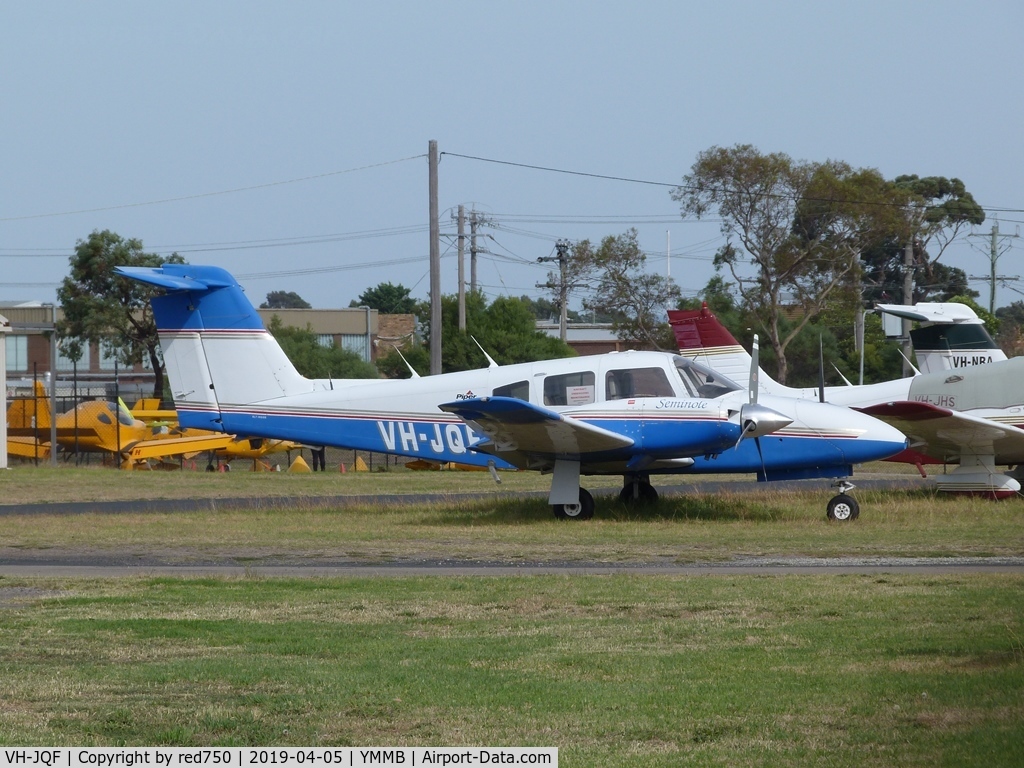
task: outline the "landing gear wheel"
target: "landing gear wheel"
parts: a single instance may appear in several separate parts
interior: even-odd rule
[[[827,519],[841,522],[854,520],[858,518],[860,510],[858,504],[855,499],[845,494],[839,494],[831,499],[827,506]]]
[[[619,501],[626,505],[643,505],[652,504],[658,501],[659,495],[656,489],[647,481],[640,480],[633,482],[627,481],[619,495]]]
[[[585,488],[579,488],[579,502],[575,504],[557,504],[552,507],[555,517],[561,520],[569,519],[576,520],[583,520],[592,519],[594,512],[594,501],[592,496]]]

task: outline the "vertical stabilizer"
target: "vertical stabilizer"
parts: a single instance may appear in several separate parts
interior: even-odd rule
[[[7,426],[12,429],[31,429],[48,430],[51,425],[50,401],[43,382],[37,380],[34,385],[34,395],[30,398],[23,398],[11,399],[9,403],[6,418]],[[49,435],[45,434],[45,439],[49,440]]]
[[[746,381],[750,372],[751,356],[739,343],[710,310],[705,302],[699,310],[669,310],[668,315],[681,355],[695,360],[738,382]],[[784,388],[759,369],[760,391],[772,394],[784,394]]]
[[[879,304],[876,310],[895,317],[907,319],[920,323],[919,327],[911,331],[911,341],[920,371],[925,374],[975,366],[1008,359],[986,330],[984,323],[969,306],[958,303],[933,303],[923,302],[912,306]]]
[[[117,267],[118,274],[163,288],[168,292],[151,300],[175,407],[183,426],[220,430],[221,410],[310,391],[313,384],[299,374],[271,334],[263,327],[262,320],[238,283],[225,269],[208,266],[168,264],[158,268]]]

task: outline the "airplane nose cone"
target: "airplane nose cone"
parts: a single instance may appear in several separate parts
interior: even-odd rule
[[[816,412],[812,415],[808,413],[803,402],[799,413],[810,426],[812,420],[815,427],[821,430],[823,434],[835,435],[834,443],[843,453],[847,461],[852,464],[857,464],[884,459],[906,449],[907,439],[901,432],[890,425],[866,414],[844,407],[811,402]]]

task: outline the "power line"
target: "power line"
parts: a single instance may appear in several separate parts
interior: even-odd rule
[[[467,155],[455,153],[443,152],[445,154],[464,159],[565,175],[594,178],[653,186],[666,187],[683,190],[690,190],[691,186],[684,184],[616,176],[571,170]],[[764,192],[761,197],[785,200],[803,200],[811,202],[836,202],[833,199],[786,195]],[[868,206],[902,208],[906,206],[898,203],[869,201],[845,201]],[[1024,209],[979,206],[987,212],[1002,213],[1024,213]],[[728,188],[702,187],[702,189],[717,189],[728,192]]]
[[[428,229],[426,223],[388,228],[353,232],[266,239],[171,245],[158,245],[146,249],[158,253],[187,253],[255,249],[322,244],[326,243],[397,236],[422,233]],[[0,248],[0,258],[68,258],[69,249],[34,249],[38,251],[61,250],[57,253],[5,253]],[[32,251],[33,249],[19,248],[18,251]]]
[[[10,217],[0,217],[0,221],[17,221],[64,216],[162,204],[230,194],[310,181],[404,162],[425,157],[424,153],[400,159],[347,169],[255,185],[148,201],[66,211]]]

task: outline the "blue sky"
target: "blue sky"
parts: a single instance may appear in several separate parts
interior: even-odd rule
[[[141,239],[147,249],[233,270],[257,304],[272,290],[295,291],[319,308],[345,306],[363,290],[384,281],[402,283],[421,299],[428,293],[427,146],[437,139],[442,156],[438,185],[443,233],[456,231],[450,216],[459,204],[474,207],[494,222],[477,270],[486,295],[538,295],[547,270],[535,260],[552,255],[557,238],[599,240],[636,226],[653,271],[667,272],[692,296],[712,277],[711,257],[723,241],[715,223],[684,221],[669,194],[705,148],[745,143],[807,161],[839,160],[894,176],[906,173],[960,177],[983,207],[999,209],[1000,231],[1012,235],[1024,219],[1020,33],[1024,8],[1019,2],[717,2],[375,2],[100,2],[7,3],[0,17],[0,301],[53,300],[77,240],[100,228]],[[978,237],[954,245],[943,260],[978,276],[989,273],[988,241]],[[998,260],[999,274],[1024,277],[1023,237]],[[454,240],[442,240],[443,292],[457,290]],[[1003,288],[998,305],[1024,297]]]

